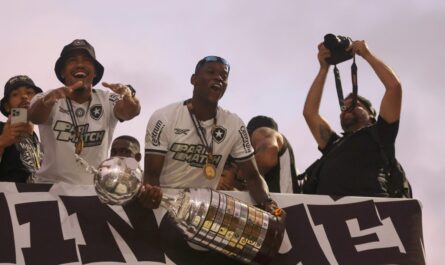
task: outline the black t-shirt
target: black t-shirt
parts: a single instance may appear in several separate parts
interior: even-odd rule
[[[34,132],[33,136],[28,139],[24,140],[19,143],[13,144],[5,148],[4,152],[1,158],[0,167],[0,181],[9,182],[26,182],[28,178],[31,174],[37,170],[36,159],[40,160],[41,155],[37,136]],[[0,121],[0,132],[2,134],[5,123]]]
[[[382,144],[389,146],[393,146],[398,132],[399,121],[390,124],[385,121],[379,116],[378,121],[372,125],[350,134],[345,134],[342,138],[336,134],[333,134],[325,149],[321,150],[325,158],[318,175],[319,181],[316,194],[320,194],[346,196],[387,196],[378,179],[379,173],[382,166],[382,159],[379,145],[373,138],[370,131],[375,126]]]

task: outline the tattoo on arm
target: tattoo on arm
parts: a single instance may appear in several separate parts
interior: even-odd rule
[[[327,143],[329,140],[332,134],[332,132],[330,128],[322,125],[320,125],[319,129],[320,139],[325,143]]]

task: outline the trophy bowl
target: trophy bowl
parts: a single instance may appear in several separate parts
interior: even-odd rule
[[[138,193],[142,184],[142,177],[143,175],[138,163],[134,158],[122,157],[112,157],[102,162],[94,173],[94,183],[97,194],[100,200],[104,203],[116,205],[124,205],[133,199]]]

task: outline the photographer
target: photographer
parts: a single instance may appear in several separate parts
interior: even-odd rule
[[[378,118],[369,100],[358,95],[356,104],[352,104],[354,98],[350,95],[343,101],[345,109],[341,111],[340,116],[341,125],[344,131],[342,137],[333,131],[328,123],[319,113],[320,104],[326,78],[330,65],[326,60],[332,56],[331,52],[322,42],[318,47],[318,60],[320,64],[320,69],[308,93],[305,104],[303,114],[308,125],[323,155],[322,162],[319,166],[317,172],[318,184],[314,193],[321,194],[345,196],[349,195],[356,196],[389,196],[386,188],[387,180],[378,176],[381,169],[381,155],[379,145],[373,138],[370,131],[375,129],[382,144],[386,146],[394,146],[395,141],[398,131],[401,108],[402,88],[399,80],[393,71],[373,54],[369,50],[365,41],[353,41],[346,51],[360,56],[369,63],[385,87],[385,93],[381,101],[379,114]]]

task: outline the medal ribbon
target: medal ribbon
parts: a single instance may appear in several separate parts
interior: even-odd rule
[[[75,151],[79,156],[83,148],[83,136],[85,132],[82,133],[80,132],[77,120],[75,116],[74,109],[71,100],[68,98],[66,98],[67,108],[68,106],[68,111],[70,115],[72,122],[75,128],[76,135],[77,141],[75,144]],[[88,113],[92,99],[91,101],[91,97],[88,102],[87,108],[85,114],[85,118],[88,114]]]
[[[217,121],[216,116],[214,117],[214,121],[211,132],[211,140],[210,145],[208,142],[205,136],[204,129],[201,125],[199,121],[194,113],[192,104],[190,103],[191,102],[187,103],[187,108],[191,117],[192,121],[200,139],[201,143],[205,146],[207,153],[207,163],[212,163],[213,157],[213,132],[216,127]]]

